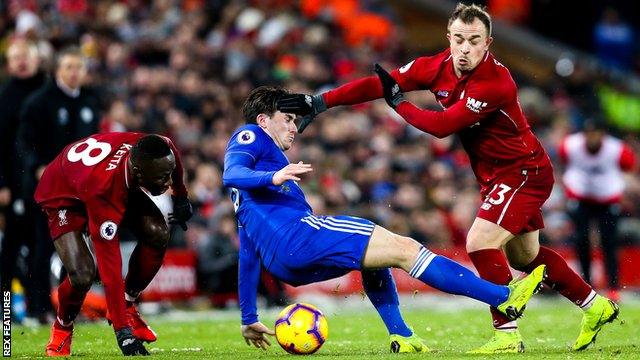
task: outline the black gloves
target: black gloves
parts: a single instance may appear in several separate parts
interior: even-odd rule
[[[398,104],[405,100],[403,93],[395,79],[384,69],[380,65],[376,63],[374,69],[380,80],[382,85],[385,100],[389,106],[395,109]]]
[[[311,123],[316,115],[327,110],[327,108],[322,95],[291,94],[287,94],[277,101],[276,105],[276,109],[282,112],[291,113],[302,116],[302,119],[298,126],[298,132],[302,133],[307,126]]]
[[[116,336],[118,344],[124,356],[136,356],[140,355],[144,356],[151,355],[146,349],[141,341],[134,337],[130,328],[127,327],[120,330],[116,331]]]
[[[193,216],[193,211],[192,206],[187,197],[173,197],[173,212],[169,214],[169,224],[175,224],[180,225],[185,232],[187,228],[186,222]]]

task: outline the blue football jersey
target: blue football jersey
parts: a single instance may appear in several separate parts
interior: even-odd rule
[[[253,242],[264,263],[268,264],[273,257],[278,244],[277,233],[283,227],[313,212],[306,200],[303,191],[295,181],[289,180],[279,186],[273,185],[272,180],[274,174],[289,164],[289,160],[283,152],[262,128],[256,125],[249,124],[239,128],[232,136],[228,144],[225,155],[223,181],[225,186],[230,188],[232,201],[234,205],[239,223],[243,226],[249,237]]]

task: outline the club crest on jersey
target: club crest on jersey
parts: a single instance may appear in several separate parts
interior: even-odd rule
[[[238,143],[246,145],[246,144],[250,144],[254,142],[256,137],[255,133],[253,131],[249,130],[243,130],[237,135],[237,139]]]
[[[476,113],[478,113],[484,108],[487,106],[487,103],[479,100],[474,99],[470,97],[467,97],[466,107],[470,110]]]
[[[115,237],[117,230],[117,225],[112,221],[105,221],[100,227],[100,233],[101,237],[107,240],[111,240]]]
[[[63,226],[68,224],[68,219],[67,221],[66,215],[67,209],[62,209],[58,211],[59,225],[59,226]]]

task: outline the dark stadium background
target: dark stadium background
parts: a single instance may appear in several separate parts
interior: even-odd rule
[[[229,136],[242,122],[239,110],[243,99],[255,85],[278,84],[298,92],[315,93],[364,75],[371,75],[373,62],[382,62],[387,68],[398,67],[420,55],[431,54],[447,46],[444,29],[454,1],[356,1],[270,1],[158,0],[154,1],[0,0],[0,56],[15,38],[25,38],[38,44],[44,72],[50,69],[56,51],[67,45],[78,45],[88,60],[89,71],[86,85],[98,93],[102,114],[100,131],[136,131],[160,133],[171,137],[182,152],[190,195],[197,211],[186,234],[176,229],[166,263],[146,295],[146,300],[189,300],[197,294],[214,306],[233,305],[237,243],[232,206],[221,183],[222,156]],[[640,56],[638,41],[640,3],[629,1],[591,1],[577,2],[536,0],[498,1],[475,2],[487,5],[495,20],[493,52],[511,71],[520,88],[520,100],[532,126],[556,164],[556,188],[544,208],[546,228],[542,232],[542,241],[558,249],[575,264],[572,243],[573,228],[560,182],[563,167],[558,163],[557,150],[562,137],[579,129],[585,118],[600,114],[607,120],[612,133],[622,138],[640,155]],[[475,181],[459,143],[453,137],[438,140],[409,127],[381,101],[331,110],[301,135],[288,155],[292,162],[300,160],[313,164],[315,171],[302,181],[310,202],[318,214],[346,213],[372,218],[393,231],[407,235],[472,267],[464,250],[464,237],[479,203]],[[621,284],[627,297],[640,287],[640,274],[633,267],[640,259],[640,181],[636,173],[628,176],[617,237],[621,244]],[[595,28],[616,12],[619,24],[634,33],[631,40],[618,45],[595,40]],[[265,277],[263,292],[269,305],[286,303],[278,283]],[[342,286],[320,285],[315,288],[333,295],[359,291],[357,282],[345,280]],[[606,286],[600,252],[595,251],[594,282],[599,289]],[[409,98],[422,107],[437,107],[430,94],[412,93]],[[103,309],[98,290],[92,312],[84,315],[100,316]],[[401,277],[398,281],[401,291],[411,292],[416,286]],[[289,297],[311,289],[287,290]],[[5,226],[0,208],[0,239]],[[29,270],[17,277],[28,283]],[[0,162],[16,161],[17,156],[6,156]],[[598,232],[593,231],[593,244],[597,248]],[[0,83],[8,76],[0,69]]]

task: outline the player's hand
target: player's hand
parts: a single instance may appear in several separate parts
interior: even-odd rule
[[[384,69],[380,65],[376,63],[374,69],[381,82],[384,96],[385,100],[389,106],[395,109],[398,104],[405,100],[403,93],[395,79]]]
[[[281,185],[288,180],[300,181],[300,178],[296,175],[307,173],[313,170],[310,164],[306,164],[301,161],[296,164],[289,164],[274,174],[272,179],[272,183],[277,186]]]
[[[150,354],[146,349],[141,341],[134,337],[131,329],[127,327],[120,330],[116,331],[116,336],[118,344],[124,356],[146,356]]]
[[[261,348],[265,351],[271,344],[267,337],[264,335],[267,334],[272,336],[276,335],[274,331],[268,328],[260,322],[256,322],[249,325],[242,325],[241,330],[243,336],[247,345],[253,344],[257,348]]]
[[[173,197],[173,212],[168,214],[169,216],[169,224],[175,224],[180,225],[184,231],[188,230],[186,222],[193,216],[193,211],[192,206],[187,197]]]
[[[317,115],[327,110],[327,107],[322,95],[292,94],[287,94],[277,101],[276,105],[276,109],[282,112],[291,113],[302,116],[302,119],[297,127],[298,133],[302,133],[306,127],[310,124]]]

